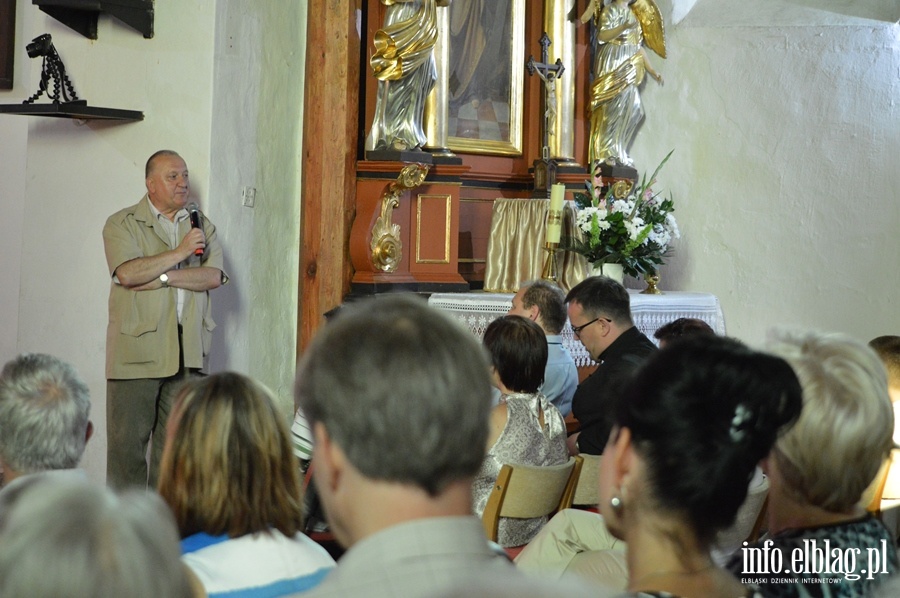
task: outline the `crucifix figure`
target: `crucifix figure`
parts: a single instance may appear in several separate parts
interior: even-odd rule
[[[552,42],[545,31],[539,41],[542,48],[541,53],[541,62],[536,62],[532,54],[526,64],[529,75],[538,75],[546,87],[542,155],[543,160],[549,160],[549,133],[552,121],[556,115],[556,80],[560,78],[565,70],[561,58],[553,64],[549,63],[549,47]]]

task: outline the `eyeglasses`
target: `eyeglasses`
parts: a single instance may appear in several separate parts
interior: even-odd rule
[[[572,331],[574,335],[580,339],[580,335],[583,330],[587,327],[596,322],[600,320],[604,320],[611,323],[611,319],[603,317],[598,317],[580,326],[572,327]]]

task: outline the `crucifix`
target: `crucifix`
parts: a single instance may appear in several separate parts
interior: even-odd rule
[[[546,90],[545,94],[543,126],[543,139],[541,159],[534,161],[535,191],[549,192],[551,186],[555,181],[556,163],[550,159],[549,150],[549,135],[552,122],[556,115],[556,80],[560,78],[565,70],[562,61],[559,57],[555,63],[549,63],[549,47],[552,42],[545,31],[539,41],[541,48],[541,62],[535,61],[533,55],[529,57],[526,66],[530,75],[537,75],[543,82]]]

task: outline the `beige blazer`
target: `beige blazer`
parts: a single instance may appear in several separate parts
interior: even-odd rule
[[[176,374],[179,369],[179,351],[177,325],[177,289],[170,287],[147,291],[132,291],[111,280],[109,300],[109,321],[107,333],[106,374],[107,379],[163,378]],[[120,265],[132,259],[155,255],[171,249],[167,236],[151,210],[149,199],[146,194],[139,202],[110,216],[103,229],[105,252],[111,278]],[[216,327],[211,317],[208,292],[187,291],[182,315],[184,362],[185,367],[203,369],[210,349],[212,330]],[[181,268],[202,266],[223,269],[223,256],[214,225],[203,214],[201,223],[206,237],[206,250],[202,256],[193,256],[181,264]],[[189,231],[190,223],[186,218],[179,225],[177,237],[181,239]]]

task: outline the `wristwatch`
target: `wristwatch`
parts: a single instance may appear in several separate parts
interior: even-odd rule
[[[169,278],[167,273],[164,273],[159,276],[159,279],[161,283],[163,288],[168,288],[168,284]]]

